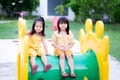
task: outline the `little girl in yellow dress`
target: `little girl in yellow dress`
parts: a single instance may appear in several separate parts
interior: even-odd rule
[[[58,28],[58,30],[53,33],[52,40],[52,44],[54,48],[54,52],[57,57],[58,55],[60,59],[59,64],[60,62],[61,73],[62,77],[66,77],[69,75],[65,72],[64,68],[65,56],[67,58],[69,66],[71,70],[70,77],[71,77],[75,78],[76,76],[74,72],[74,63],[72,58],[72,54],[73,54],[71,49],[74,43],[74,40],[72,32],[69,30],[69,23],[67,19],[68,18],[62,17],[61,16],[58,20],[57,24]]]
[[[46,58],[45,54],[48,53],[48,52],[45,40],[45,36],[44,32],[45,26],[45,22],[43,17],[41,17],[37,19],[36,18],[33,24],[32,29],[29,33],[29,48],[30,62],[32,69],[32,73],[35,74],[37,70],[38,66],[39,65],[37,65],[35,60],[36,56],[40,56],[42,61],[44,65],[44,72],[46,72],[52,67],[51,64],[48,64]]]

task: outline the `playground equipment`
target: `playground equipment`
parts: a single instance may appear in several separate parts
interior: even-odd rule
[[[26,21],[21,17],[20,19],[19,17],[18,24],[18,37],[19,39],[23,39],[25,37],[26,33]]]
[[[108,80],[108,76],[109,66],[108,60],[109,42],[109,37],[104,35],[102,39],[101,37],[104,31],[104,25],[101,20],[97,22],[95,28],[95,32],[96,33],[92,32],[92,21],[91,19],[87,19],[85,25],[86,34],[84,31],[84,29],[81,29],[80,32],[80,53],[76,53],[73,57],[75,68],[75,70],[76,78],[69,78],[71,77],[66,78],[62,78],[61,75],[59,65],[59,61],[57,57],[53,56],[47,56],[47,59],[50,64],[52,64],[52,68],[47,72],[43,72],[43,65],[40,59],[37,56],[36,61],[39,67],[38,66],[38,70],[36,74],[32,74],[31,69],[28,53],[28,45],[29,45],[28,41],[29,37],[26,36],[26,26],[25,28],[26,23],[25,23],[24,19],[19,19],[19,22],[17,23],[21,22],[21,24],[18,24],[20,33],[19,36],[18,54],[17,57],[17,80]],[[70,72],[69,69],[68,65],[65,65],[65,69],[67,72],[68,73]],[[23,26],[24,24],[24,28]]]
[[[90,49],[94,51],[95,51],[95,53],[97,57],[99,68],[100,76],[100,80],[108,80],[109,65],[108,60],[109,44],[109,37],[106,35],[102,37],[104,38],[101,38],[102,35],[104,31],[104,25],[102,21],[97,21],[95,27],[95,33],[92,32],[92,21],[91,19],[87,19],[86,22],[85,26],[86,34],[85,33],[83,29],[80,30],[80,45],[81,49],[80,49],[82,53],[83,53],[89,50]]]

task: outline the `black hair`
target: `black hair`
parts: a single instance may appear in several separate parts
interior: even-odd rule
[[[58,33],[60,33],[60,28],[59,24],[62,23],[66,23],[67,24],[66,33],[69,34],[69,22],[67,18],[65,17],[60,17],[58,20],[57,24],[58,28]]]
[[[41,21],[43,25],[43,29],[42,30],[39,34],[43,36],[45,36],[44,29],[45,31],[45,22],[43,17],[42,17],[35,19],[33,23],[31,33],[29,33],[33,35],[35,33],[35,29],[34,28],[37,21]]]

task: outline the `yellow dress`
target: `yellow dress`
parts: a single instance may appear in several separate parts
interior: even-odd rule
[[[58,34],[58,31],[56,31],[53,33],[52,40],[52,44],[54,44],[65,47],[69,45],[70,43],[74,43],[74,37],[72,32],[70,31],[69,30],[69,35],[64,35]],[[72,54],[72,51],[70,50],[65,51],[67,52],[62,52],[62,51],[58,49],[54,49],[54,52],[56,56],[58,56],[62,53],[67,54]]]
[[[30,36],[29,39],[29,56],[38,56],[36,55],[41,56],[43,54],[45,54],[45,52],[42,45],[42,40],[44,37],[34,34]]]

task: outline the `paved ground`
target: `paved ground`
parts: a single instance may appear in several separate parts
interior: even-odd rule
[[[0,23],[8,23],[13,21],[15,20],[6,20],[8,21],[4,20],[0,20]]]
[[[10,40],[6,39],[0,39],[0,80],[17,80],[16,77],[16,61],[17,57],[16,59],[17,51],[17,47],[18,43],[16,41],[18,40],[14,39],[15,40],[11,39],[12,40],[8,39]],[[118,62],[113,56],[112,58],[109,54],[109,62],[110,66],[109,75],[109,80],[120,80],[119,78],[120,70],[120,62]],[[73,48],[71,49],[74,50],[75,52],[79,52],[79,42],[75,40],[75,44]],[[49,48],[49,52],[52,53],[53,53],[52,50],[53,52],[53,47],[51,47],[50,42],[48,39],[47,41]]]
[[[5,40],[0,39],[0,80],[17,80],[16,77],[16,60],[17,48],[17,44],[18,43],[12,42],[16,40],[11,39],[13,40],[9,40],[5,39]]]

